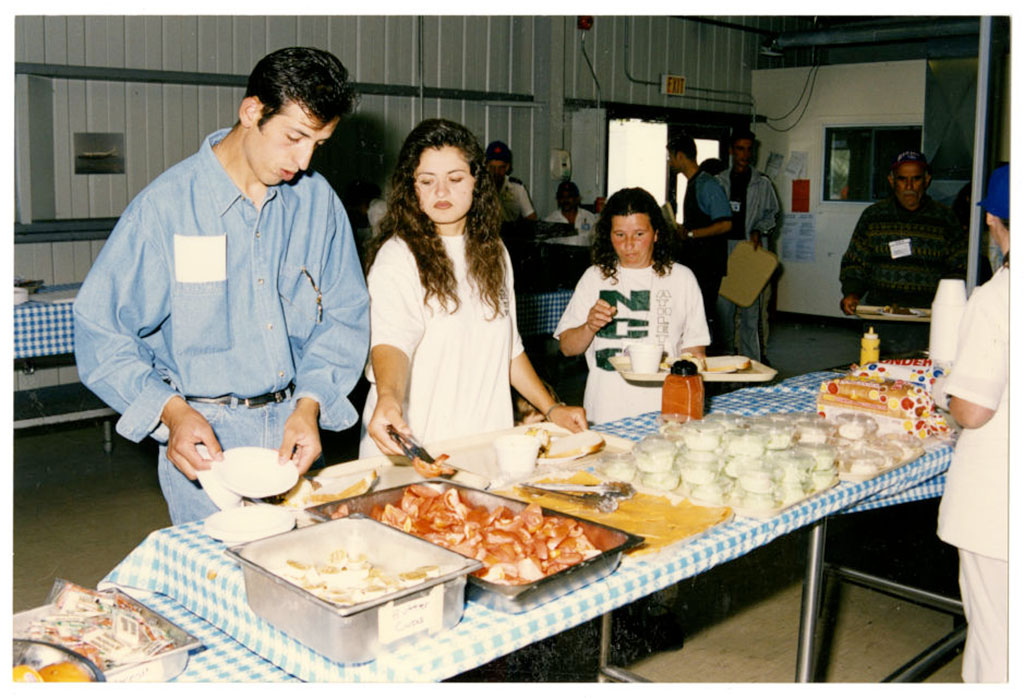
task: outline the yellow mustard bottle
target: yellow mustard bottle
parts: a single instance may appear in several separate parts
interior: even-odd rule
[[[880,340],[872,325],[863,336],[861,340],[860,357],[860,366],[870,363],[879,361],[879,354]]]

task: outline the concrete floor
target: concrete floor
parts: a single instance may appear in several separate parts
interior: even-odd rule
[[[13,439],[13,611],[41,605],[56,577],[92,587],[152,530],[170,525],[155,473],[156,448],[154,443],[133,444],[117,436],[113,455],[104,454],[99,423],[21,431]],[[656,682],[791,682],[794,677],[806,531],[796,531],[746,556],[680,583],[672,590],[616,611],[611,659]],[[819,638],[823,656],[816,679],[833,682],[878,682],[953,628],[951,616],[849,584],[833,584],[824,615],[833,630]],[[930,501],[831,519],[827,558],[956,597],[956,552],[934,538],[936,501]],[[598,625],[597,620],[457,678],[463,681],[592,681],[596,677],[595,651]],[[790,318],[776,323],[769,344],[769,359],[782,377],[857,361],[859,328],[853,323],[845,324]],[[583,386],[579,366],[540,352],[534,363],[556,369],[549,375],[564,400],[579,400]],[[325,457],[330,464],[354,458],[356,433],[324,436]],[[959,682],[959,654],[926,680],[930,682]]]

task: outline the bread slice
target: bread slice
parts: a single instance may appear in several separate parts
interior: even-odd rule
[[[752,366],[749,358],[742,356],[717,356],[715,357],[707,357],[705,371],[709,373],[728,373],[748,369]]]
[[[560,459],[577,457],[597,452],[605,445],[604,437],[599,433],[587,430],[552,440],[548,449],[546,459]]]

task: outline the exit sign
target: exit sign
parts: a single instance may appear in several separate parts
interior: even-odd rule
[[[686,80],[683,76],[667,74],[663,74],[661,81],[661,93],[665,95],[671,95],[680,96],[685,93],[685,84]]]

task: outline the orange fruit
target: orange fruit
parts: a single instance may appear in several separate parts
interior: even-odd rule
[[[64,661],[48,665],[41,668],[38,673],[45,682],[87,682],[92,681],[92,677],[90,673],[78,664],[70,661]]]
[[[13,666],[13,682],[42,682],[43,678],[36,670],[29,666],[23,664]]]

